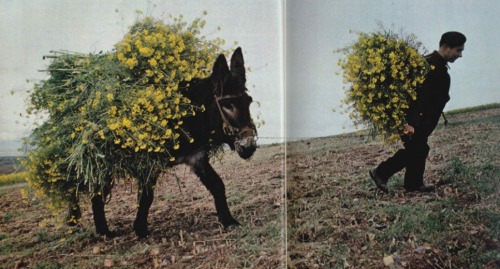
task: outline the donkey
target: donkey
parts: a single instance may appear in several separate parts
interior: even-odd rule
[[[250,114],[249,107],[253,99],[247,93],[244,61],[241,48],[237,48],[232,55],[229,68],[225,55],[219,55],[214,64],[212,74],[206,78],[192,80],[188,83],[182,83],[180,87],[182,94],[190,99],[192,104],[199,107],[204,106],[206,110],[186,119],[183,126],[195,140],[190,144],[186,138],[180,138],[181,148],[173,153],[176,160],[172,165],[187,164],[214,197],[216,211],[219,220],[225,228],[239,225],[238,221],[232,217],[226,199],[224,183],[209,162],[211,152],[226,144],[238,153],[241,158],[248,159],[252,156],[257,147],[257,131]],[[136,218],[133,224],[133,228],[137,236],[145,237],[149,234],[147,217],[154,198],[154,187],[161,171],[150,171],[147,179],[138,177],[139,187],[138,199],[139,203]],[[109,188],[103,192],[94,194],[91,200],[95,227],[98,234],[113,238],[116,234],[108,229],[104,210],[105,200],[111,188]],[[69,218],[78,219],[81,215],[76,199],[70,206]],[[132,174],[136,176],[145,175],[140,171],[134,172],[131,167]]]

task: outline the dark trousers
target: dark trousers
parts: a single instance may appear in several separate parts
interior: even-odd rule
[[[404,185],[405,189],[410,190],[414,190],[423,185],[423,177],[425,169],[426,160],[430,149],[427,143],[429,135],[421,136],[416,133],[411,137],[404,136],[402,139],[404,145],[404,149],[400,149],[391,157],[379,165],[376,170],[378,176],[387,182],[391,176],[405,168]]]

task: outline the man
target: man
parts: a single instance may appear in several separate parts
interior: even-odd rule
[[[424,185],[423,178],[425,167],[425,163],[430,149],[427,143],[429,137],[437,125],[440,117],[446,104],[449,100],[450,77],[448,73],[448,63],[452,63],[457,59],[462,57],[462,53],[466,39],[464,35],[458,32],[447,32],[442,35],[439,45],[439,50],[432,53],[425,57],[430,66],[432,66],[423,84],[417,91],[417,99],[411,103],[406,115],[406,125],[404,126],[405,134],[401,137],[405,148],[398,151],[391,157],[369,172],[377,187],[388,194],[387,182],[392,175],[405,168],[404,186],[407,191],[412,191],[429,192],[434,190],[434,186],[428,186]]]

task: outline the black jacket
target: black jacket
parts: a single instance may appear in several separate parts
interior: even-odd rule
[[[406,115],[406,119],[407,123],[415,128],[415,132],[423,136],[427,136],[431,134],[437,125],[440,117],[446,104],[450,99],[449,94],[450,82],[450,78],[448,71],[447,61],[436,51],[426,56],[426,59],[430,66],[433,66],[427,75],[423,84],[417,91],[417,99],[411,103]]]

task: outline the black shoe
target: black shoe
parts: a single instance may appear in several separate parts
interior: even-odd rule
[[[409,192],[421,192],[426,193],[435,191],[435,186],[431,185],[428,186],[424,185],[419,186],[421,187],[415,188],[407,188],[406,191]]]
[[[369,170],[369,174],[372,179],[375,183],[378,189],[384,192],[385,193],[389,193],[388,187],[387,186],[383,179],[379,177],[376,173],[376,168]]]

